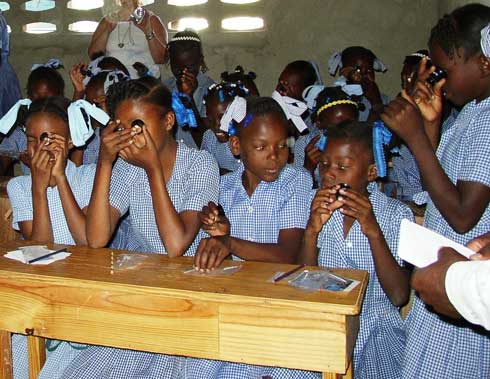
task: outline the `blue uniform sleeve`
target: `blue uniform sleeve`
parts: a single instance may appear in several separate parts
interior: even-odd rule
[[[110,204],[113,208],[117,209],[121,216],[125,214],[129,210],[130,202],[130,182],[128,179],[128,173],[137,168],[129,164],[121,159],[119,159],[114,166],[111,178],[110,188],[109,195],[109,200]]]
[[[302,170],[294,170],[296,174],[293,179],[289,181],[284,206],[281,211],[279,216],[280,220],[279,226],[280,230],[287,229],[298,228],[305,229],[308,220],[310,192],[313,184],[311,176]]]
[[[33,215],[32,196],[31,187],[31,178],[28,176],[20,176],[10,180],[7,186],[7,190],[13,213],[13,220],[12,227],[16,230],[20,230],[19,222],[28,221],[33,221]]]

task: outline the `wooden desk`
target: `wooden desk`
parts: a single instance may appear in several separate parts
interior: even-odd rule
[[[8,241],[17,240],[19,237],[19,233],[14,230],[11,225],[12,224],[11,209],[10,203],[6,189],[8,181],[13,178],[9,177],[0,176],[0,245]]]
[[[3,257],[4,253],[27,243],[18,241],[3,244],[0,249],[0,322],[2,348],[0,355],[0,363],[5,361],[10,333],[29,334],[31,377],[37,374],[43,362],[43,338],[49,338],[169,354],[317,371],[323,372],[323,378],[336,378],[338,373],[352,379],[350,362],[359,326],[358,317],[368,279],[368,272],[353,270],[335,270],[347,277],[358,280],[362,283],[348,294],[323,292],[307,293],[288,286],[286,281],[275,284],[266,282],[277,271],[286,271],[295,266],[249,262],[244,262],[242,270],[231,276],[217,277],[194,277],[182,273],[191,266],[191,258],[169,259],[164,255],[149,254],[139,268],[110,272],[110,249],[69,248],[73,255],[65,260],[46,266],[29,266]],[[9,368],[4,365],[2,378],[9,378]],[[122,252],[114,251],[115,258]]]

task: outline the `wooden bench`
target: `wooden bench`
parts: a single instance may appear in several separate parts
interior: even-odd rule
[[[47,266],[26,265],[3,257],[4,253],[27,243],[23,241],[4,243],[0,248],[0,341],[0,362],[4,362],[0,373],[4,379],[11,379],[10,333],[28,334],[30,358],[30,378],[35,378],[44,362],[44,338],[49,338],[152,352],[323,372],[323,378],[352,377],[351,358],[359,327],[359,314],[368,280],[368,272],[356,270],[333,270],[341,275],[360,281],[359,285],[349,293],[321,292],[308,293],[288,286],[287,279],[275,284],[267,282],[275,272],[291,270],[292,265],[249,262],[242,262],[243,269],[230,276],[212,277],[198,277],[186,275],[182,272],[191,267],[192,258],[170,259],[164,255],[146,254],[143,262],[137,268],[111,271],[111,250],[70,247],[71,257]],[[124,251],[114,251],[114,260]],[[226,265],[237,264],[230,261]]]
[[[12,216],[11,207],[6,188],[9,180],[13,178],[0,176],[0,244],[10,241],[19,239],[19,233],[12,228]]]

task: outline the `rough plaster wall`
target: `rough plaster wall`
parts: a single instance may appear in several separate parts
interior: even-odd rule
[[[238,63],[258,73],[258,87],[263,94],[268,94],[274,89],[279,73],[287,62],[297,59],[314,59],[320,63],[324,78],[329,84],[333,80],[327,73],[326,61],[332,52],[353,44],[360,44],[372,49],[390,68],[389,73],[377,77],[383,92],[392,95],[397,93],[399,86],[399,73],[404,55],[425,46],[430,28],[437,21],[441,7],[438,0],[372,0],[368,1],[354,0],[263,0],[255,5],[242,8],[235,6],[224,6],[217,0],[210,0],[207,5],[185,9],[167,6],[165,0],[156,0],[156,4],[149,6],[167,22],[182,15],[208,16],[213,26],[201,35],[204,41],[206,60],[213,78],[218,79],[221,71],[233,69]],[[25,12],[14,6],[6,15],[13,29],[11,61],[18,72],[21,83],[24,87],[32,63],[45,61],[52,57],[61,57],[66,64],[65,77],[71,64],[86,59],[86,49],[91,36],[74,34],[66,31],[66,25],[78,19],[97,19],[101,16],[100,10],[82,13],[65,9],[66,0],[59,0],[55,10],[34,14]],[[263,15],[267,25],[266,31],[257,33],[220,33],[216,26],[223,16],[244,14],[243,13]],[[53,34],[32,36],[21,32],[21,27],[24,23],[42,20],[56,22],[63,29]],[[71,85],[67,83],[67,95],[71,95]],[[19,4],[23,1],[10,1]]]
[[[490,6],[490,0],[482,0],[478,1],[474,0],[473,1],[465,0],[444,0],[440,2],[440,10],[439,12],[441,16],[445,14],[449,13],[456,8],[463,5],[477,2],[485,5]]]

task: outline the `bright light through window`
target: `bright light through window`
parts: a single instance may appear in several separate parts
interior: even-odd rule
[[[197,18],[190,17],[186,18],[180,18],[182,19],[172,21],[168,23],[168,28],[171,30],[181,31],[187,28],[193,29],[199,31],[208,28],[209,26],[207,19],[203,18]]]
[[[197,5],[204,4],[208,2],[208,0],[168,0],[168,5],[179,6],[192,6]]]
[[[143,6],[153,4],[154,2],[154,0],[142,0],[141,3]]]
[[[261,0],[221,0],[221,2],[231,4],[247,4],[254,3],[259,1]]]
[[[68,2],[67,7],[70,9],[83,10],[87,10],[96,9],[102,7],[104,4],[104,0],[72,0]]]
[[[44,34],[53,32],[57,30],[56,25],[51,23],[39,22],[35,22],[37,23],[32,23],[24,25],[23,27],[23,31],[27,33],[34,34]]]
[[[221,23],[221,27],[226,30],[237,31],[246,31],[259,30],[264,28],[264,20],[259,17],[235,17],[223,19]]]
[[[5,2],[0,2],[0,10],[6,12],[4,11],[8,11],[10,8],[10,7],[9,3]]]
[[[92,21],[79,21],[68,25],[68,30],[79,33],[94,33],[98,25],[98,22]]]
[[[24,6],[25,10],[30,11],[44,11],[55,8],[55,1],[47,0],[32,0],[24,3]]]

